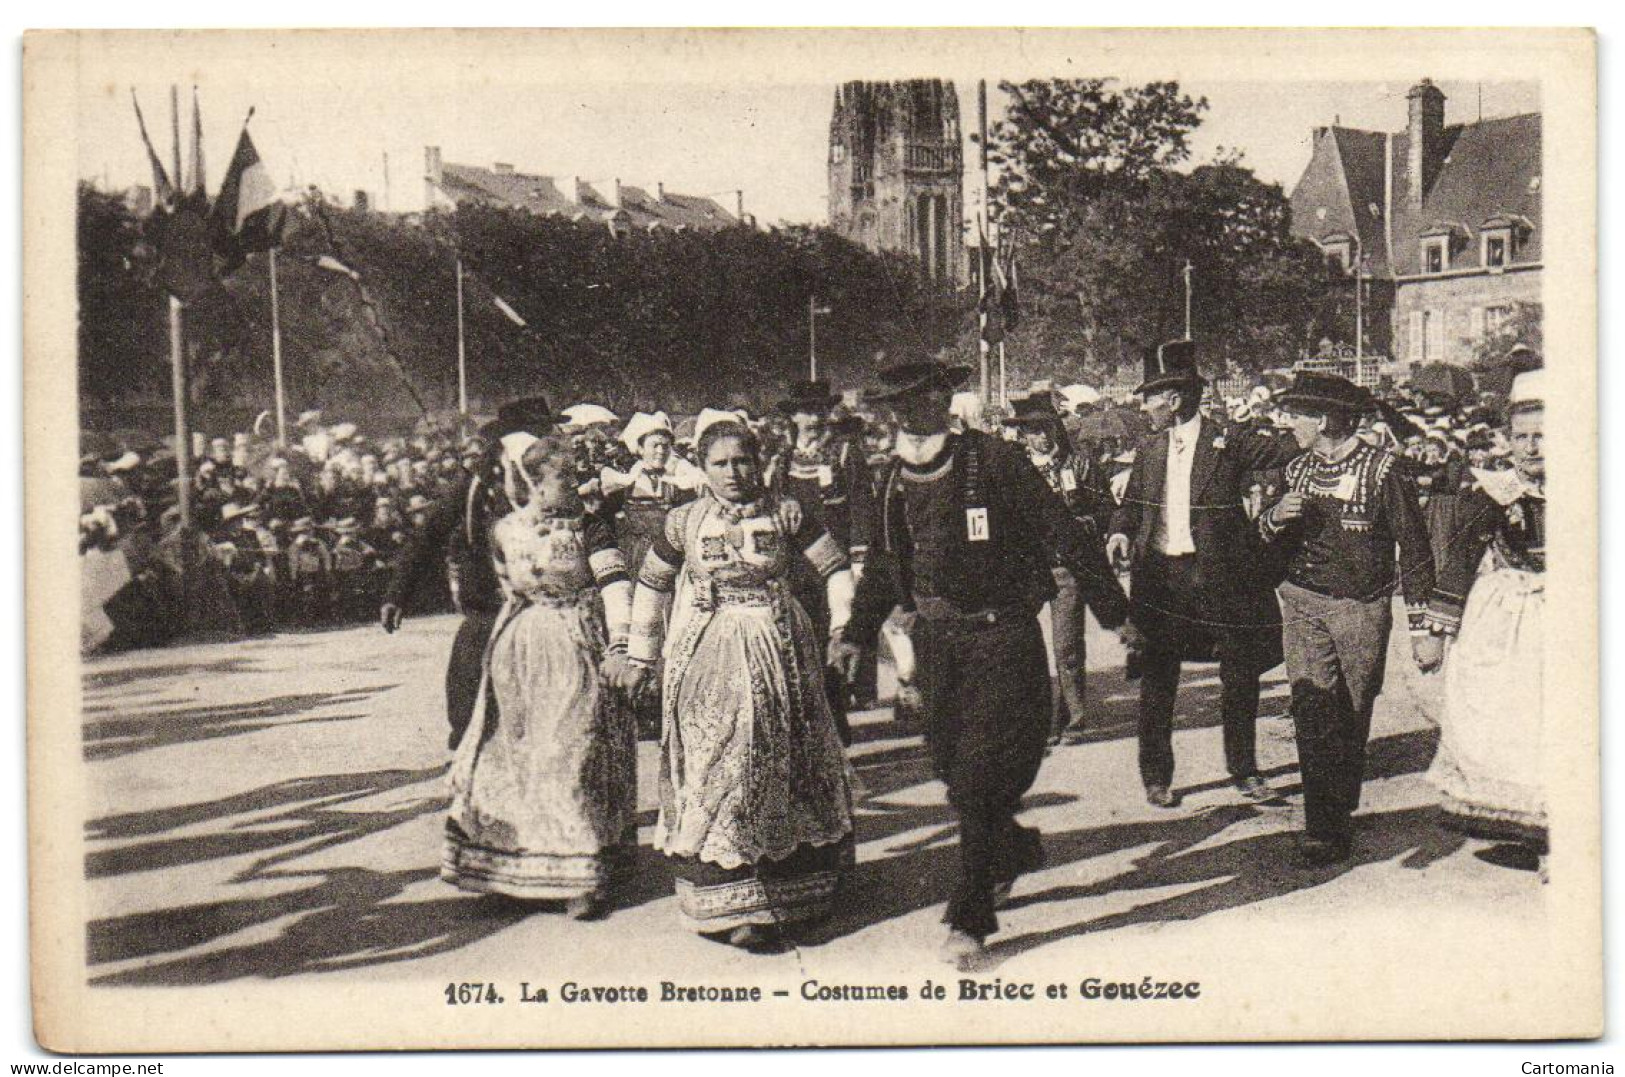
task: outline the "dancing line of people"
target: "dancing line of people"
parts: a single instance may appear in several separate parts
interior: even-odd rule
[[[708,408],[693,421],[693,462],[676,455],[673,425],[663,413],[638,413],[620,435],[635,464],[584,475],[562,418],[539,396],[510,403],[481,434],[485,453],[432,509],[397,568],[381,610],[385,630],[398,630],[407,598],[449,556],[463,614],[446,673],[453,790],[441,875],[463,889],[561,901],[580,919],[606,915],[636,840],[636,714],[659,716],[657,848],[672,864],[681,919],[689,929],[752,950],[775,949],[797,925],[827,917],[856,864],[848,710],[885,635],[959,826],[958,866],[945,909],[944,960],[973,968],[1017,879],[1045,864],[1042,836],[1016,819],[1051,745],[1084,740],[1092,727],[1083,682],[1085,610],[1123,639],[1139,687],[1139,768],[1150,805],[1175,807],[1172,718],[1182,662],[1218,659],[1225,764],[1240,799],[1279,800],[1257,767],[1255,739],[1261,675],[1285,659],[1303,783],[1302,867],[1322,870],[1354,856],[1367,738],[1384,677],[1394,598],[1403,598],[1416,667],[1446,670],[1442,744],[1430,773],[1453,825],[1544,851],[1547,835],[1538,775],[1544,494],[1539,371],[1514,381],[1505,431],[1487,422],[1469,436],[1506,446],[1498,468],[1485,453],[1447,478],[1415,448],[1438,423],[1331,374],[1301,373],[1282,391],[1212,415],[1193,343],[1178,340],[1149,354],[1138,394],[1148,428],[1129,459],[1076,449],[1049,395],[1018,402],[1004,437],[955,421],[955,397],[972,371],[925,359],[888,368],[866,400],[893,413],[890,452],[872,457],[824,382],[798,384],[783,403],[784,451],[770,453],[747,416]]]

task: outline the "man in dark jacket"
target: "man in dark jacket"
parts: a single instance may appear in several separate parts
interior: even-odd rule
[[[1003,424],[1017,428],[1031,463],[1095,542],[1104,546],[1104,532],[1115,506],[1101,468],[1085,454],[1076,453],[1047,390],[1011,400],[1015,412]],[[1079,583],[1068,568],[1058,562],[1052,569],[1058,593],[1050,604],[1051,644],[1056,670],[1056,705],[1052,742],[1081,743],[1086,736],[1086,607]]]
[[[823,528],[848,555],[855,575],[861,576],[867,552],[872,515],[872,482],[865,453],[850,437],[835,437],[829,414],[839,400],[826,380],[796,381],[777,409],[791,420],[793,439],[775,482],[780,493],[795,499],[809,519]],[[804,558],[798,558],[792,568],[791,587],[813,622],[821,640],[828,637],[830,618],[823,579]],[[850,744],[851,736],[847,718],[849,676],[840,684],[834,676],[825,679],[830,703],[843,743]]]
[[[1252,473],[1281,465],[1300,451],[1293,442],[1256,428],[1229,431],[1199,414],[1202,386],[1193,341],[1166,343],[1146,358],[1145,382],[1137,389],[1155,431],[1140,442],[1124,498],[1113,518],[1107,555],[1131,560],[1130,646],[1138,654],[1142,677],[1139,716],[1139,766],[1150,804],[1174,807],[1172,719],[1182,660],[1219,660],[1226,768],[1238,790],[1249,800],[1264,801],[1275,796],[1256,771],[1256,725],[1260,675],[1281,662],[1281,621],[1274,590],[1278,577],[1243,506]]]
[[[945,915],[950,930],[941,955],[962,968],[974,966],[986,937],[997,930],[995,903],[1019,875],[1043,865],[1038,831],[1017,825],[1014,817],[1043,760],[1052,716],[1048,669],[1037,613],[1056,593],[1052,565],[1067,565],[1101,625],[1114,629],[1124,621],[1127,602],[1097,543],[1030,464],[1021,448],[975,430],[952,434],[948,423],[950,398],[970,369],[920,361],[892,368],[881,375],[890,388],[874,399],[892,402],[901,420],[897,454],[883,487],[875,541],[844,635],[831,643],[831,663],[849,667],[874,642],[882,623],[898,603],[918,614],[914,634],[928,748],[960,824],[960,869]]]
[[[437,500],[398,561],[380,606],[380,622],[387,633],[399,629],[409,597],[418,591],[430,571],[450,563],[457,580],[458,605],[464,619],[453,642],[446,677],[447,716],[450,729],[448,744],[454,750],[471,720],[477,700],[484,651],[504,600],[494,571],[489,544],[489,528],[507,511],[500,478],[495,472],[502,436],[522,431],[541,436],[551,432],[560,420],[543,397],[522,398],[503,406],[482,434],[489,446],[486,467],[464,476],[449,493]]]

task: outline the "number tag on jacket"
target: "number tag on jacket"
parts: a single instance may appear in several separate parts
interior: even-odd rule
[[[967,536],[970,542],[983,542],[988,541],[990,537],[988,511],[987,507],[972,507],[966,509]]]
[[[818,481],[821,487],[829,487],[834,485],[834,474],[833,467],[829,464],[822,464],[818,466],[817,473]]]
[[[1070,493],[1075,491],[1077,487],[1077,479],[1074,470],[1070,467],[1065,467],[1060,474],[1060,480],[1061,486],[1064,492]]]

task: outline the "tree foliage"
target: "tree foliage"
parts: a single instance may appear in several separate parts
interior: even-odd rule
[[[593,399],[619,411],[658,407],[690,412],[706,404],[765,407],[808,368],[808,297],[832,311],[818,323],[819,373],[844,388],[868,381],[879,355],[932,352],[951,344],[965,319],[964,300],[925,281],[908,258],[871,253],[821,228],[611,234],[606,227],[496,208],[467,206],[418,221],[335,207],[314,194],[293,212],[278,266],[282,352],[291,411],[314,407],[357,420],[403,421],[429,409],[454,409],[457,398],[456,260],[464,260],[465,341],[470,399],[482,411],[518,394],[542,392],[563,403]],[[80,199],[80,386],[86,404],[167,400],[169,373],[164,296],[142,268],[140,225],[118,198],[84,190]],[[228,283],[218,309],[187,312],[187,336],[200,342],[191,368],[199,409],[239,416],[272,406],[270,292],[266,255],[256,255]],[[334,256],[360,275],[360,282],[315,264],[322,255]],[[503,298],[529,325],[518,328],[495,307],[494,295]]]
[[[1522,343],[1537,355],[1544,355],[1543,334],[1543,306],[1540,302],[1520,301],[1513,304],[1511,312],[1493,329],[1488,329],[1473,345],[1473,366],[1479,370],[1500,367],[1513,347]]]
[[[1114,88],[1108,79],[1040,79],[999,85],[1012,101],[1008,116],[989,131],[989,159],[1000,173],[992,192],[1003,223],[1039,238],[1070,227],[1074,211],[1105,191],[1134,188],[1157,172],[1182,163],[1189,158],[1188,140],[1208,106],[1206,99],[1183,94],[1175,81]]]
[[[1279,185],[1264,183],[1233,154],[1186,171],[1173,168],[1189,159],[1189,139],[1208,105],[1167,82],[1115,89],[1094,79],[1004,84],[1014,104],[989,141],[1004,174],[992,192],[999,226],[1017,237],[1024,319],[1006,346],[1018,376],[1097,381],[1136,369],[1146,349],[1185,335],[1186,265],[1191,269],[1191,333],[1200,346],[1204,368],[1218,374],[1228,367],[1252,370],[1288,361],[1323,335],[1339,336],[1339,281],[1314,244],[1291,236],[1289,203]]]

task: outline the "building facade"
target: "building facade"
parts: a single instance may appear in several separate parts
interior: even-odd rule
[[[749,222],[743,211],[743,192],[736,190],[734,212],[730,212],[711,198],[667,191],[663,183],[657,183],[654,192],[614,180],[594,186],[574,177],[553,177],[518,172],[511,163],[496,163],[488,167],[444,162],[438,145],[425,149],[426,206],[433,208],[469,203],[510,207],[545,216],[560,216],[579,221],[604,224],[617,235],[636,230],[715,230]]]
[[[1409,91],[1407,130],[1391,134],[1335,126],[1315,129],[1311,160],[1291,197],[1294,234],[1313,240],[1364,287],[1365,349],[1413,363],[1472,361],[1479,342],[1524,303],[1541,303],[1541,115],[1532,113],[1447,126],[1445,95],[1426,78]]]
[[[901,252],[917,260],[931,278],[950,286],[962,283],[966,275],[963,217],[963,151],[957,94],[951,81],[911,80],[898,82],[849,82],[836,89],[830,131],[828,163],[830,227],[871,250]]]

